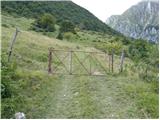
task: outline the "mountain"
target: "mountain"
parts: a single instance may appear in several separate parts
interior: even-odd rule
[[[8,13],[13,15],[17,15],[23,17],[32,18],[36,18],[40,16],[45,13],[49,13],[56,17],[58,23],[60,23],[64,20],[68,20],[72,22],[77,26],[82,29],[89,30],[97,31],[102,32],[107,32],[111,34],[115,34],[119,33],[117,32],[101,21],[91,13],[87,10],[77,5],[71,1],[43,1],[39,2],[35,1],[22,1],[24,2],[18,1],[2,1],[1,3],[2,13]]]
[[[139,2],[137,5],[135,5],[133,6],[127,10],[121,15],[114,15],[109,18],[108,18],[106,22],[109,26],[118,31],[126,36],[132,37],[137,39],[138,38],[146,39],[147,40],[154,42],[158,42],[159,36],[159,2],[155,0],[147,0]]]

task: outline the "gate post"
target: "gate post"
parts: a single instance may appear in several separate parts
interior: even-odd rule
[[[124,71],[123,70],[123,66],[124,58],[124,50],[122,50],[121,58],[120,63],[120,72]]]
[[[109,71],[110,73],[110,68],[111,62],[110,57],[111,59],[111,55],[112,54],[108,53],[108,57],[109,63],[108,61],[109,65],[108,63],[109,67]]]
[[[48,62],[48,72],[49,74],[52,73],[51,65],[52,59],[52,49],[50,47],[49,49]]]

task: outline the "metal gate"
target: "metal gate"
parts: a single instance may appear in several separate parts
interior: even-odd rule
[[[84,51],[66,50],[60,50],[52,48],[49,48],[48,65],[48,73],[57,74],[62,74],[79,75],[105,75],[109,72],[113,72],[114,64],[113,65],[114,58],[113,60],[114,54],[112,54],[108,55],[107,53],[99,52],[88,52]]]

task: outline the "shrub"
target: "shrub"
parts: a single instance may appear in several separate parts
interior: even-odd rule
[[[75,34],[76,33],[75,30],[75,26],[72,22],[68,21],[63,21],[61,25],[60,26],[60,33],[69,32],[71,32]]]
[[[14,114],[16,110],[20,109],[23,101],[21,97],[18,94],[17,90],[16,85],[18,81],[16,80],[19,80],[19,76],[16,74],[17,64],[15,62],[11,63],[8,63],[3,55],[2,54],[1,69],[1,79],[2,77],[1,86],[1,99],[2,97],[1,102],[2,102],[1,111],[1,117],[4,118],[9,118],[13,117]]]
[[[65,32],[63,36],[64,36],[64,38],[68,40],[72,38],[73,34],[70,32]]]
[[[56,38],[62,40],[63,38],[62,32],[61,34],[60,32]]]
[[[1,118],[6,118],[4,119],[8,118],[8,119],[12,118],[15,112],[15,107],[16,109],[15,105],[8,100],[3,101],[2,99],[2,103],[3,103],[1,107]]]
[[[2,26],[8,28],[9,28],[9,25],[2,23]]]
[[[128,51],[130,55],[129,55],[131,59],[132,59],[136,61],[140,61],[138,60],[144,59],[149,57],[148,54],[149,50],[148,49],[148,45],[146,41],[142,40],[137,40],[135,41],[129,46]]]
[[[8,82],[6,82],[2,81],[1,86],[1,97],[4,98],[10,98],[12,94],[12,91],[10,86]]]
[[[120,54],[122,50],[122,44],[118,42],[114,42],[116,43],[110,43],[106,44],[106,48],[109,53],[113,53],[112,52],[113,49],[115,54]]]
[[[10,64],[5,61],[2,60],[2,64],[1,75],[2,80],[1,83],[1,94],[2,96],[0,97],[4,98],[8,98],[12,96],[14,90],[12,89],[11,84],[12,80],[13,80],[17,77],[15,73],[16,67],[16,63]]]
[[[56,21],[55,17],[50,14],[47,13],[37,19],[32,25],[32,28],[30,28],[38,32],[39,31],[40,32],[44,32],[42,31],[47,32],[51,32],[55,31],[55,25]]]
[[[75,25],[71,22],[67,20],[65,21],[63,21],[60,26],[59,34],[58,34],[57,38],[62,40],[64,36],[66,39],[70,39],[72,35],[70,34],[73,34],[71,33],[76,34],[75,27]]]

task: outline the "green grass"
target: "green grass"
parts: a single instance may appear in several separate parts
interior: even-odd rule
[[[3,15],[1,16],[2,20],[2,26],[7,27],[14,27],[12,28],[16,27],[20,29],[27,30],[29,30],[31,23],[35,22],[34,21],[33,19],[27,19],[23,17],[17,18],[15,18],[7,14],[8,15]]]
[[[53,37],[48,37],[36,32],[27,30],[29,27],[32,20],[29,20],[25,18],[14,18],[10,16],[6,16],[2,15],[2,24],[6,24],[10,27],[2,26],[2,51],[4,62],[8,55],[6,55],[11,38],[15,31],[15,26],[19,26],[21,32],[19,33],[15,44],[13,53],[11,65],[16,64],[16,68],[12,72],[14,77],[7,73],[6,76],[11,76],[9,77],[10,84],[15,92],[11,98],[2,98],[2,118],[13,118],[15,112],[24,112],[27,118],[158,118],[158,103],[157,82],[147,82],[139,77],[139,69],[135,67],[133,62],[127,58],[125,60],[125,69],[123,73],[118,74],[119,56],[115,55],[115,64],[116,68],[114,74],[109,73],[105,76],[97,76],[65,75],[48,75],[47,70],[48,62],[48,48],[53,47],[57,49],[91,51],[101,52],[97,49],[96,49],[91,41],[101,37],[101,40],[108,40],[111,36],[98,33],[93,33],[89,31],[78,32],[79,37],[77,41],[59,40]],[[74,62],[78,73],[84,72],[83,67],[82,69],[74,57],[73,63]],[[108,63],[101,56],[97,56],[103,66],[108,67]],[[84,62],[86,67],[91,61],[95,69],[96,67],[95,63],[93,60]],[[84,59],[84,54],[80,53],[78,55],[79,59]],[[86,38],[84,43],[78,40]],[[58,53],[56,54],[60,55],[63,53]]]

